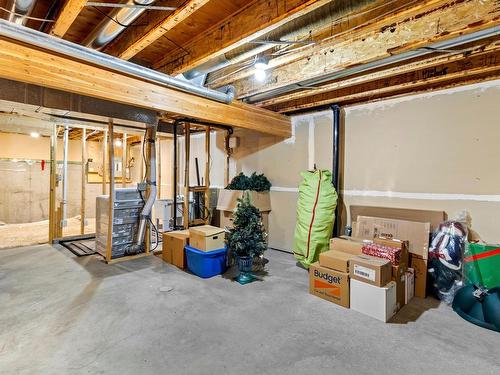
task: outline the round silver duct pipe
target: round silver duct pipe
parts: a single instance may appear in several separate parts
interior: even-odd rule
[[[128,8],[115,8],[95,29],[83,42],[82,44],[93,49],[101,49],[111,42],[141,15],[147,8],[134,7]],[[141,5],[145,6],[154,4],[156,0],[129,0],[124,4],[133,5]]]
[[[10,5],[11,12],[8,18],[9,21],[15,23],[24,25],[28,19],[24,17],[29,15],[32,11],[36,1],[34,0],[13,0],[11,6]]]
[[[215,90],[200,86],[193,85],[188,82],[177,79],[170,76],[112,56],[103,53],[59,38],[54,37],[38,31],[3,20],[0,20],[0,36],[14,40],[43,49],[93,64],[102,67],[106,69],[110,69],[154,83],[223,103],[230,103],[234,98],[234,94],[230,93],[228,94]]]

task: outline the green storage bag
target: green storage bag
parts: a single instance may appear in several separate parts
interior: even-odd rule
[[[312,172],[301,172],[303,180],[299,188],[299,195],[297,207],[297,219],[294,240],[294,256],[304,267],[309,268],[309,265],[317,261],[320,253],[328,250],[330,240],[335,219],[335,210],[337,203],[337,193],[331,181],[332,177],[331,172],[327,170],[319,170]]]
[[[463,268],[465,283],[468,285],[474,285],[481,286],[488,288],[500,287],[500,245],[493,245],[477,243],[468,243],[465,249],[464,256],[464,268]]]

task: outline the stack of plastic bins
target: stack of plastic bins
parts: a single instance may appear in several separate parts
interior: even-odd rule
[[[115,191],[114,214],[112,233],[112,259],[118,258],[126,255],[126,251],[132,244],[134,240],[140,213],[144,204],[137,189],[133,188],[117,188]],[[96,250],[105,257],[109,220],[109,196],[98,196],[96,200]]]

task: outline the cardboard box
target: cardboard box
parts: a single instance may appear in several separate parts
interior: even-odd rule
[[[330,239],[330,243],[329,248],[331,250],[339,251],[356,255],[362,254],[363,239],[354,238],[352,237],[343,236],[341,237],[337,237]]]
[[[189,228],[190,238],[190,246],[196,249],[203,251],[211,251],[221,249],[225,247],[225,231],[224,229],[208,225],[202,225],[204,226],[193,227]]]
[[[242,198],[245,191],[238,190],[234,190],[220,189],[219,192],[217,206],[216,208],[221,211],[234,211],[237,206],[237,199]],[[250,200],[252,204],[256,207],[262,212],[267,212],[271,211],[270,192],[264,192],[248,191],[250,195]]]
[[[392,281],[383,287],[379,287],[362,282],[355,279],[350,279],[351,295],[351,309],[372,317],[381,321],[386,322],[397,312],[396,295],[396,284]]]
[[[319,262],[320,266],[329,268],[340,272],[349,273],[350,260],[357,256],[356,255],[333,250],[329,250],[320,254],[319,258]]]
[[[447,216],[446,212],[442,211],[425,210],[401,208],[381,207],[354,205],[350,205],[350,214],[351,222],[356,222],[359,216],[374,217],[401,220],[424,223],[429,222],[431,231],[432,233],[443,222],[447,220]]]
[[[405,275],[406,277],[406,287],[405,300],[405,304],[408,304],[414,296],[415,286],[415,273],[413,268],[408,268],[408,269]]]
[[[408,267],[409,263],[409,242],[400,240],[390,239],[378,237],[373,239],[374,243],[381,244],[381,245],[393,247],[401,249],[400,264],[406,266],[404,267]]]
[[[344,307],[349,308],[350,293],[349,292],[349,274],[333,270],[320,266],[318,262],[311,264],[309,269],[310,285],[309,292],[314,295]]]
[[[429,243],[430,227],[430,223],[423,223],[372,217],[358,216],[354,235],[361,238],[370,239],[377,237],[383,237],[392,239],[407,240],[409,244],[409,252],[420,256],[427,260]]]
[[[366,255],[358,255],[350,260],[350,277],[379,287],[384,286],[390,282],[392,277],[392,267],[390,261],[386,259],[374,257]]]
[[[415,291],[414,296],[421,298],[426,298],[427,294],[426,289],[427,291],[427,260],[420,257],[414,254],[410,254],[410,267],[414,269],[415,287]]]
[[[399,311],[406,303],[406,266],[402,265],[397,266],[392,266],[392,279],[396,284],[396,299],[397,311]]]
[[[184,247],[189,244],[189,230],[182,230],[178,231],[167,232],[163,233],[162,258],[163,260],[176,266],[182,269],[186,268],[185,254]]]
[[[220,227],[223,228],[233,228],[234,213],[233,211],[220,211]],[[269,216],[270,212],[268,211],[266,212],[261,212],[262,218],[262,222],[267,233],[269,230]]]

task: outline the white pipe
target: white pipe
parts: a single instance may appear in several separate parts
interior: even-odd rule
[[[62,189],[63,190],[62,195],[62,227],[65,227],[67,222],[66,220],[67,216],[67,207],[68,203],[67,196],[68,182],[67,184],[68,176],[68,152],[69,132],[69,128],[66,124],[64,131],[64,136],[63,141],[64,139],[63,150],[63,171],[62,180],[63,184]]]

